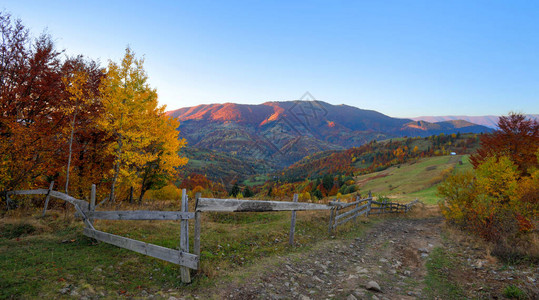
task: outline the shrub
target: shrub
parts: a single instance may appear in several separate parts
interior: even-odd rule
[[[448,177],[438,188],[438,194],[444,198],[439,204],[442,212],[448,222],[470,231],[495,244],[493,253],[503,258],[509,258],[522,249],[530,248],[530,240],[527,236],[534,228],[538,217],[539,177],[537,171],[532,172],[532,176],[519,178],[520,170],[508,157],[489,157],[473,171],[458,173]],[[515,245],[521,245],[520,249]]]

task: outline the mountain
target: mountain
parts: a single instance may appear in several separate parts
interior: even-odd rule
[[[499,117],[500,116],[489,115],[484,116],[424,116],[412,118],[413,120],[417,121],[438,122],[456,120],[462,120],[470,122],[479,125],[485,126],[491,128],[496,129]],[[539,120],[539,114],[528,114],[527,117]]]
[[[346,105],[334,105],[320,101],[286,101],[282,102],[268,102],[257,105],[250,105],[230,103],[204,105],[182,108],[166,113],[180,121],[181,136],[187,140],[190,147],[216,150],[240,158],[248,158],[252,160],[263,160],[272,166],[287,166],[310,154],[322,151],[339,150],[362,145],[370,141],[407,136],[428,136],[441,133],[447,134],[461,132],[489,132],[489,128],[462,121],[453,121],[433,123],[408,119],[393,118],[375,111],[361,109]]]

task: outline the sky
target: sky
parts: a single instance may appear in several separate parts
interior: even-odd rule
[[[316,99],[334,104],[345,104],[378,111],[393,117],[411,117],[431,115],[503,115],[513,111],[530,114],[539,114],[539,1],[328,1],[76,1],[54,1],[1,0],[0,9],[23,21],[35,37],[43,32],[50,34],[66,55],[82,55],[100,61],[105,67],[109,60],[120,62],[127,46],[144,59],[151,86],[157,89],[160,102],[170,110],[202,104],[232,102],[256,105],[268,101],[297,100],[309,91]]]

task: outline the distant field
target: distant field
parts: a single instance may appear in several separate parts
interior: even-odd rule
[[[392,167],[382,171],[356,177],[356,181],[362,194],[366,193],[370,190],[375,196],[380,195],[388,196],[402,202],[406,202],[411,201],[417,198],[425,203],[434,204],[440,199],[436,196],[437,186],[443,179],[446,176],[452,172],[452,167],[456,171],[460,171],[470,169],[471,165],[469,162],[468,155],[458,155],[456,156],[443,156],[421,159],[416,162],[408,163],[398,166]],[[458,163],[462,160],[462,165]]]

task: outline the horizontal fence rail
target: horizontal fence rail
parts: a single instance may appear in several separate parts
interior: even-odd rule
[[[141,210],[137,211],[91,211],[86,213],[87,217],[92,219],[109,220],[183,220],[194,219],[196,213],[192,212],[170,211],[148,211]]]
[[[83,228],[83,234],[94,239],[126,249],[142,254],[187,267],[193,269],[198,269],[198,256],[193,254],[172,249],[140,241],[112,234],[88,228]]]
[[[295,211],[318,210],[328,210],[332,208],[327,205],[319,204],[296,202],[273,201],[257,200],[220,199],[210,198],[199,198],[196,205],[196,211],[203,212],[258,212],[281,211]]]

